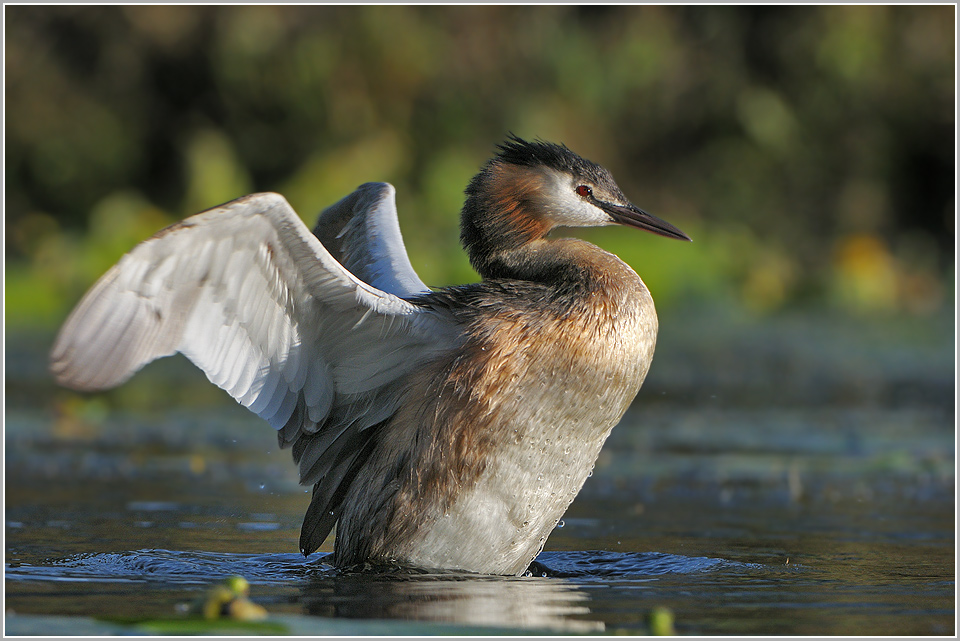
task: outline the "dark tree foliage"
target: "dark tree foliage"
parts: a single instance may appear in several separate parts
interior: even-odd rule
[[[723,264],[732,289],[753,287],[774,306],[825,289],[838,271],[852,274],[872,260],[894,267],[899,290],[942,280],[954,262],[954,8],[949,6],[692,7],[564,6],[557,7],[247,6],[6,6],[6,211],[8,261],[31,262],[44,237],[69,231],[84,234],[92,212],[113,193],[135,194],[176,219],[208,205],[206,193],[232,199],[237,189],[284,191],[306,216],[364,181],[389,180],[411,203],[400,213],[418,229],[454,229],[458,194],[507,133],[561,142],[610,169],[637,204],[728,248],[723,255],[743,254],[729,240],[745,229],[755,250],[784,257],[777,266],[753,252]],[[216,168],[226,163],[235,178],[218,182]]]

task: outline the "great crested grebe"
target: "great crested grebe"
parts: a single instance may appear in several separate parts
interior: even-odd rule
[[[84,391],[117,387],[149,361],[180,351],[205,372],[209,379],[277,429],[280,447],[291,447],[302,484],[314,486],[299,540],[304,556],[318,549],[336,523],[334,563],[340,567],[376,562],[507,575],[524,573],[589,475],[605,440],[639,391],[653,357],[658,325],[653,300],[637,273],[615,256],[579,239],[545,237],[553,228],[621,224],[688,241],[684,232],[630,204],[607,170],[559,145],[510,137],[467,186],[460,237],[482,282],[431,291],[413,272],[400,237],[392,185],[370,182],[322,212],[312,235],[284,198],[271,192],[250,195],[203,212],[162,230],[130,251],[88,291],[64,324],[51,351],[51,370],[61,385]]]

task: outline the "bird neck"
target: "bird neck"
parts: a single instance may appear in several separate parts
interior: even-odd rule
[[[537,276],[541,269],[540,260],[535,259],[543,255],[541,246],[549,243],[535,229],[504,229],[502,225],[486,225],[478,224],[469,228],[469,232],[463,234],[465,246],[472,266],[484,279],[505,278],[524,280],[542,280]]]
[[[591,289],[583,286],[592,281],[593,265],[589,255],[591,249],[599,249],[583,241],[571,238],[551,239],[539,238],[512,249],[501,249],[486,256],[483,262],[471,259],[475,268],[484,279],[504,279],[519,280],[555,286],[559,289]]]

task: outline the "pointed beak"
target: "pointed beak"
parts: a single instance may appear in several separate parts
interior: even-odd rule
[[[632,205],[625,206],[601,203],[601,207],[611,216],[616,223],[638,228],[666,237],[689,241],[693,240],[683,232],[671,224]]]

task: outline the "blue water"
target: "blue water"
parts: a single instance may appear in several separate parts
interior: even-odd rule
[[[910,492],[910,502],[890,492],[869,499],[831,495],[832,487],[803,502],[786,502],[759,488],[737,490],[720,503],[715,494],[690,487],[659,487],[658,498],[628,510],[615,494],[618,481],[600,474],[557,529],[527,577],[493,577],[392,568],[344,572],[325,564],[325,556],[263,550],[294,550],[304,496],[272,493],[270,488],[215,486],[170,481],[165,490],[181,496],[180,501],[129,501],[127,495],[148,491],[135,483],[113,488],[115,499],[102,486],[88,485],[100,499],[117,505],[112,511],[92,503],[84,509],[100,515],[92,525],[82,510],[54,510],[60,518],[49,520],[51,511],[22,506],[7,509],[19,519],[7,521],[6,592],[8,610],[21,614],[71,613],[89,617],[172,617],[216,580],[236,573],[251,582],[251,598],[276,615],[293,614],[355,622],[340,634],[377,634],[366,623],[385,620],[421,622],[414,634],[442,633],[433,625],[456,624],[455,633],[492,626],[513,630],[646,634],[646,615],[655,608],[670,608],[680,634],[948,634],[954,626],[954,570],[951,487]],[[121,548],[120,544],[134,540],[162,542],[168,547]],[[283,512],[265,511],[283,497]]]
[[[10,581],[66,581],[160,583],[172,586],[208,585],[213,577],[242,575],[255,585],[287,586],[292,582],[319,579],[335,580],[346,575],[364,576],[364,571],[341,571],[326,563],[328,554],[307,560],[301,554],[235,554],[146,549],[120,553],[84,553],[57,559],[47,559],[44,565],[12,563],[6,567],[6,579]],[[707,557],[691,557],[653,552],[639,553],[621,553],[602,551],[559,552],[546,551],[539,556],[535,568],[520,578],[545,577],[590,580],[628,579],[641,580],[666,574],[780,572],[780,568],[768,568],[761,564],[739,562]],[[404,576],[408,579],[460,578],[464,580],[477,579],[475,575],[454,572],[426,571],[398,567],[392,574],[379,567],[374,577]],[[794,565],[790,571],[799,571],[801,567]]]
[[[718,327],[706,316],[707,327],[664,339],[641,395],[607,442],[591,477],[527,576],[506,578],[388,568],[346,573],[324,563],[331,541],[306,560],[297,553],[299,527],[310,493],[298,485],[289,452],[278,452],[272,431],[209,385],[201,373],[171,358],[140,374],[117,394],[87,397],[53,389],[45,378],[41,353],[8,337],[5,427],[5,632],[20,634],[115,634],[128,630],[106,627],[102,620],[175,619],[214,582],[237,573],[251,582],[250,598],[298,634],[455,634],[491,632],[646,634],[649,613],[662,607],[672,612],[679,635],[947,635],[955,633],[955,414],[952,333],[913,332],[914,345],[892,333],[860,332],[858,323],[832,333],[818,319],[776,327]]]
[[[431,572],[399,568],[344,572],[327,565],[322,557],[308,560],[297,554],[237,554],[146,549],[117,553],[82,553],[31,564],[16,561],[5,568],[8,590],[17,604],[30,594],[30,585],[46,585],[39,593],[49,600],[69,600],[74,606],[85,599],[102,607],[128,597],[135,590],[141,615],[152,612],[151,599],[168,606],[168,595],[179,595],[179,608],[215,579],[238,573],[250,581],[254,598],[275,612],[304,611],[308,614],[360,620],[398,619],[425,622],[571,632],[610,631],[610,623],[593,611],[599,601],[618,613],[615,629],[642,631],[644,610],[616,604],[623,598],[635,604],[638,589],[654,596],[658,579],[670,574],[698,583],[708,576],[741,582],[750,577],[775,577],[803,572],[799,565],[788,569],[714,558],[658,553],[622,553],[603,551],[543,552],[535,570],[522,577],[487,577],[454,572]],[[120,607],[114,615],[127,614]]]

